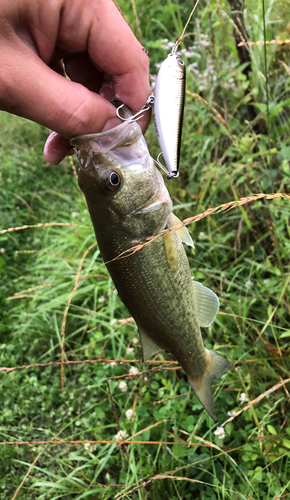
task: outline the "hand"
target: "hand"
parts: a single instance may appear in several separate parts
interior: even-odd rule
[[[54,131],[47,140],[44,151],[47,161],[54,164],[59,163],[71,149],[69,141],[72,137],[82,134],[95,133],[112,128],[121,122],[116,116],[116,108],[109,102],[116,98],[125,103],[134,113],[140,110],[150,94],[149,77],[149,61],[146,53],[131,31],[115,4],[110,0],[1,0],[0,13],[0,49],[1,57],[0,80],[0,109],[25,117],[45,126]],[[144,133],[150,121],[150,112],[146,111],[139,123]],[[66,73],[70,80],[64,77]]]

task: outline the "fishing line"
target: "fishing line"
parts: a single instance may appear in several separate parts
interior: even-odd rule
[[[179,39],[177,40],[176,45],[178,44],[179,45],[183,39],[184,37],[185,32],[190,21],[192,17],[192,16],[196,9],[199,3],[199,0],[197,0],[194,6],[186,23],[181,35]]]

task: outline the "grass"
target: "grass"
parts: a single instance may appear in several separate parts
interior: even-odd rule
[[[60,166],[50,166],[42,159],[42,146],[47,132],[33,123],[2,113],[0,117],[1,137],[1,229],[40,224],[44,226],[0,233],[1,294],[0,298],[1,324],[0,367],[19,367],[37,363],[56,364],[0,372],[0,441],[63,442],[59,444],[0,445],[0,498],[83,499],[214,499],[274,499],[290,494],[290,462],[289,383],[281,383],[289,378],[290,303],[289,296],[290,204],[285,199],[260,200],[237,207],[230,211],[208,216],[188,226],[197,248],[188,254],[193,276],[217,292],[221,302],[220,313],[211,328],[203,330],[205,345],[226,355],[231,362],[229,373],[214,386],[217,425],[207,416],[190,389],[184,373],[177,369],[170,356],[156,356],[157,363],[143,367],[136,326],[121,302],[100,256],[83,196],[78,188],[70,159],[64,160]],[[289,193],[290,171],[289,97],[290,77],[281,60],[288,66],[290,46],[267,46],[266,59],[263,45],[249,46],[253,71],[247,80],[240,65],[233,37],[229,4],[212,2],[199,4],[198,14],[187,29],[195,33],[186,39],[182,47],[196,54],[185,58],[187,65],[196,63],[188,72],[180,178],[168,184],[176,215],[183,220],[225,203],[256,193]],[[136,33],[140,24],[142,44],[150,50],[152,76],[157,72],[156,66],[166,55],[163,39],[177,40],[192,6],[169,1],[166,5],[135,0],[137,19],[131,6],[122,1],[120,5]],[[265,23],[267,40],[287,37],[286,1],[265,2]],[[263,7],[261,1],[248,3],[244,15],[251,41],[263,40]],[[229,412],[237,412],[259,396],[263,397],[224,425],[226,435],[222,440],[213,432],[230,418]],[[146,137],[151,154],[156,158],[159,151],[154,131],[151,125]],[[60,364],[65,337],[65,360],[94,362],[65,365],[63,388]],[[119,445],[113,442],[120,429],[136,443]],[[256,119],[248,119],[249,92],[256,112]],[[130,365],[141,373],[129,374]],[[82,443],[67,444],[62,441],[86,441]],[[47,225],[53,222],[70,225]],[[125,414],[132,409],[130,420]]]

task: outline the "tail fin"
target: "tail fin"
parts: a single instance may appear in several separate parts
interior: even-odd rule
[[[216,420],[213,397],[211,386],[213,379],[216,378],[221,377],[230,365],[229,361],[219,354],[213,351],[206,350],[210,358],[210,362],[201,380],[197,379],[189,378],[189,381],[196,395],[201,403],[212,418]]]

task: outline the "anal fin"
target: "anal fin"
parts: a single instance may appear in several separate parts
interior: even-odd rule
[[[141,342],[143,353],[143,361],[145,362],[151,357],[159,352],[163,351],[163,349],[156,344],[138,324],[138,330]]]

